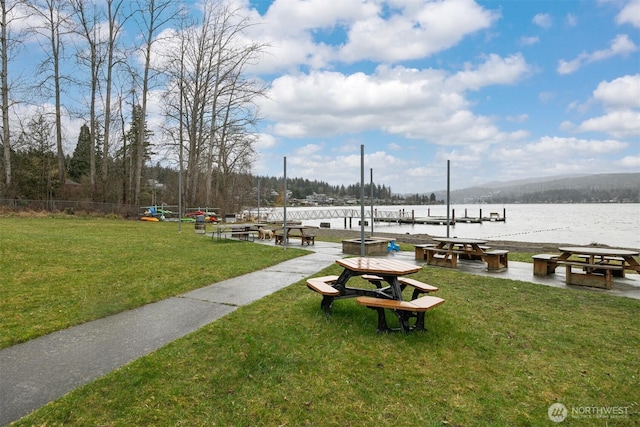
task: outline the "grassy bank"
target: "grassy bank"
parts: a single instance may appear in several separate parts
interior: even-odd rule
[[[607,419],[608,425],[638,425],[637,391],[640,384],[640,301],[487,277],[473,276],[449,270],[426,268],[415,276],[438,286],[447,303],[427,313],[427,333],[379,335],[375,332],[376,314],[350,300],[336,301],[332,317],[326,320],[319,306],[320,298],[301,282],[238,311],[45,407],[16,425],[185,425],[264,426],[287,425],[399,426],[432,425],[478,426],[551,425],[546,411],[553,402],[562,402],[567,408],[600,407],[624,407],[628,414],[624,419]],[[604,425],[605,420],[570,418],[562,425]],[[332,267],[318,274],[336,274],[339,269]]]
[[[194,224],[183,224],[183,233],[178,233],[178,223],[153,223],[93,218],[0,218],[0,313],[0,348],[71,326],[156,301],[232,277],[263,268],[306,253],[296,249],[283,251],[274,247],[254,245],[248,255],[246,245],[233,241],[218,242],[194,233]]]
[[[570,413],[563,425],[640,425],[637,391],[640,387],[640,301],[595,293],[550,287],[492,277],[474,276],[451,270],[426,267],[412,277],[439,287],[445,303],[426,314],[427,332],[407,335],[375,333],[377,314],[349,300],[336,301],[330,319],[322,314],[319,295],[308,290],[302,281],[245,307],[104,377],[74,391],[17,422],[18,426],[154,425],[224,426],[329,425],[352,426],[535,426],[554,425],[546,414],[551,403],[562,402]],[[44,220],[15,224],[11,240],[1,228],[2,272],[11,271],[13,288],[23,292],[8,305],[4,283],[1,310],[34,326],[28,315],[35,309],[20,301],[35,292],[45,313],[37,323],[72,323],[70,312],[90,314],[95,310],[66,308],[77,295],[88,295],[84,301],[119,301],[112,309],[139,300],[139,292],[151,299],[217,281],[219,277],[235,275],[301,252],[242,242],[217,243],[194,234],[192,228],[177,235],[175,225],[116,221]],[[624,408],[624,418],[587,418],[583,408]],[[92,250],[96,262],[67,262]],[[339,268],[334,265],[316,275],[339,274]],[[69,287],[59,297],[50,282]],[[30,255],[29,245],[37,247],[39,260]],[[112,293],[108,283],[116,284],[120,292]],[[56,305],[50,310],[46,300],[51,299]],[[48,254],[56,249],[67,256]],[[6,325],[0,326],[4,338]]]

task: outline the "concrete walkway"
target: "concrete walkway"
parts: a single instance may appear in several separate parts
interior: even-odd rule
[[[0,351],[0,425],[5,425],[58,398],[69,392],[206,325],[245,305],[314,274],[343,257],[341,245],[317,241],[310,249],[312,254],[291,260],[266,269],[221,282],[175,297],[47,335]],[[562,272],[544,279],[533,276],[531,263],[510,262],[508,271],[500,273],[487,273],[482,262],[459,262],[459,270],[473,274],[488,275],[566,288]],[[615,279],[615,290],[607,291],[582,288],[586,291],[603,292],[640,299],[640,275],[630,274],[624,279]],[[415,263],[412,251],[387,255],[409,262]],[[270,242],[257,242],[263,244],[274,244]]]
[[[224,281],[165,300],[57,332],[0,350],[0,425],[5,425],[58,398],[71,391],[204,326],[233,311],[238,307],[250,303],[313,274],[330,265],[343,255],[338,245],[319,242],[312,247],[314,253],[278,264],[260,271]]]

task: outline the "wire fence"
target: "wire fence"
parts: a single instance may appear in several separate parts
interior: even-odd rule
[[[91,212],[107,214],[115,214],[125,216],[135,216],[141,214],[140,207],[136,205],[117,203],[106,203],[87,201],[48,200],[11,199],[0,199],[0,206],[7,210],[16,211],[36,211],[59,212],[75,213],[76,212]]]

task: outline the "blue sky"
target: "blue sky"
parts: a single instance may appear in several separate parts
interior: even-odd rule
[[[373,168],[375,183],[388,185],[394,193],[426,193],[446,188],[446,163],[451,160],[451,188],[463,188],[488,182],[561,175],[640,171],[640,0],[444,0],[232,0],[255,22],[247,36],[270,46],[260,62],[250,71],[268,84],[268,97],[259,102],[262,118],[254,174],[283,176],[283,158],[287,157],[287,176],[321,180],[336,185],[360,181],[360,146],[364,144],[366,177]],[[80,123],[68,122],[67,147],[74,148]],[[186,2],[196,12],[200,1]],[[126,37],[136,37],[135,30]]]
[[[323,180],[333,184],[359,182],[360,145],[364,143],[366,176],[373,167],[375,182],[387,184],[396,193],[426,192],[446,188],[446,161],[451,160],[451,188],[460,188],[492,181],[572,174],[640,171],[640,1],[551,1],[527,0],[376,1],[253,1],[260,34],[272,44],[272,63],[263,65],[271,83],[269,100],[260,104],[265,118],[256,172],[265,175],[282,175],[282,157],[287,156],[287,175]]]

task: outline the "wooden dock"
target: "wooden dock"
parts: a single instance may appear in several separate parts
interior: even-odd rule
[[[402,212],[396,217],[375,217],[376,222],[398,223],[405,224],[447,225],[447,219],[450,225],[454,225],[457,223],[472,223],[493,222],[506,222],[506,210],[503,210],[503,216],[496,212],[491,212],[489,216],[482,216],[482,209],[480,209],[479,216],[475,217],[468,216],[467,208],[465,211],[465,215],[461,217],[455,217],[455,209],[452,209],[452,214],[450,218],[439,216],[431,216],[429,209],[427,217],[418,217],[414,216],[414,212],[408,213]]]
[[[455,214],[455,209],[452,209],[450,217],[442,216],[431,216],[429,208],[426,216],[416,216],[414,210],[406,211],[403,209],[396,211],[388,211],[375,209],[373,216],[374,222],[379,222],[407,224],[447,225],[447,220],[449,225],[453,225],[456,223],[481,223],[486,221],[497,222],[502,222],[506,221],[506,210],[503,210],[502,216],[496,212],[491,212],[489,216],[483,216],[481,208],[478,217],[469,216],[466,208],[463,216],[457,218]],[[349,221],[348,227],[352,227],[352,220],[360,220],[360,210],[351,208],[326,208],[328,209],[306,210],[291,210],[287,212],[288,222],[336,218],[340,218],[344,219],[346,228]],[[279,222],[284,220],[283,211],[269,211],[262,219],[263,221],[274,222]],[[365,212],[365,222],[371,221],[371,212],[367,209]]]

